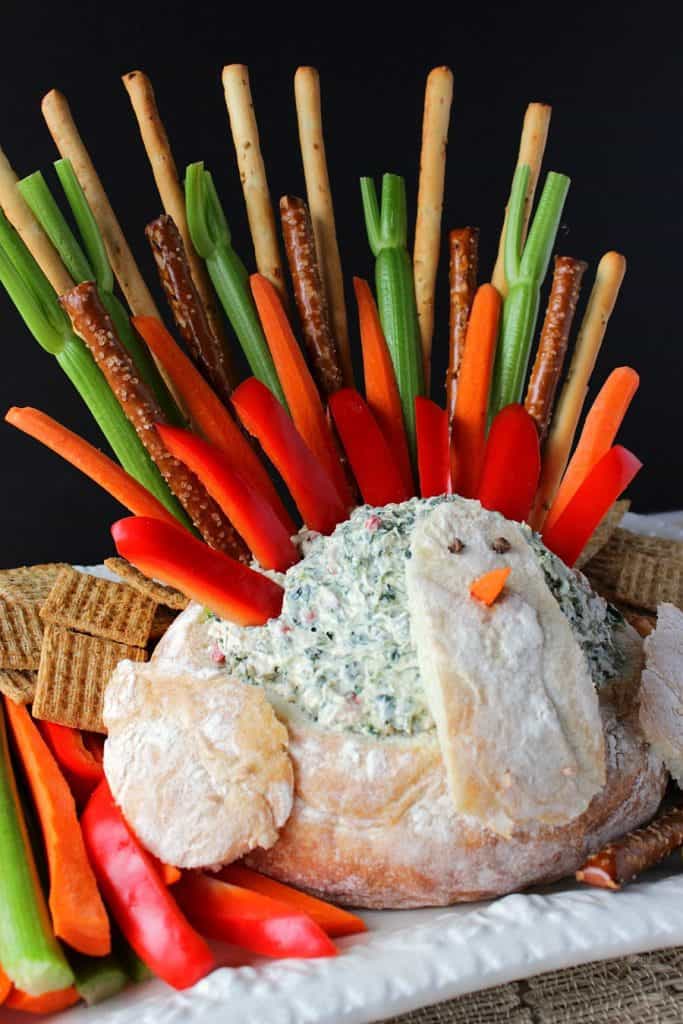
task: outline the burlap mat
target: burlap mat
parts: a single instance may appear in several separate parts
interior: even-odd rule
[[[671,1024],[683,1021],[683,947],[572,968],[501,986],[392,1018],[385,1024]]]

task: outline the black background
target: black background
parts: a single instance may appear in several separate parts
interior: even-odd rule
[[[482,273],[492,266],[525,106],[530,99],[550,102],[554,109],[545,167],[573,177],[558,250],[596,263],[601,253],[612,247],[626,253],[630,267],[594,379],[598,385],[612,366],[629,362],[642,373],[642,385],[620,439],[647,463],[631,492],[637,511],[652,511],[683,506],[681,441],[682,163],[681,22],[677,4],[505,5],[416,5],[410,8],[343,5],[314,7],[229,3],[145,6],[3,3],[0,143],[20,176],[49,165],[57,156],[38,109],[41,96],[53,86],[65,94],[126,233],[151,284],[158,286],[142,227],[161,210],[120,74],[141,67],[151,76],[179,167],[202,158],[213,171],[232,226],[235,245],[249,264],[252,256],[219,75],[224,63],[248,62],[271,193],[303,193],[303,180],[297,143],[292,77],[297,64],[315,64],[321,70],[326,137],[345,274],[372,275],[360,208],[357,177],[389,170],[404,174],[414,205],[424,79],[431,65],[449,63],[456,75],[444,225],[480,224]],[[54,558],[94,563],[112,551],[107,525],[121,514],[117,505],[58,458],[6,425],[1,425],[3,512],[0,566]],[[37,406],[96,442],[97,435],[82,404],[51,358],[39,350],[3,293],[0,297],[0,410],[12,404]],[[440,398],[447,322],[446,276],[440,280],[434,396]]]

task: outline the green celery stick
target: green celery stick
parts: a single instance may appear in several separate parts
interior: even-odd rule
[[[9,753],[4,711],[0,705],[0,962],[6,974],[17,988],[35,996],[69,987],[74,982],[74,976],[53,933],[21,807]]]
[[[67,222],[52,195],[41,172],[37,171],[18,182],[18,189],[29,207],[54,246],[70,275],[76,283],[94,279],[94,272]]]
[[[380,318],[393,364],[402,405],[404,421],[413,459],[416,460],[415,398],[424,392],[421,340],[415,295],[412,265],[407,249],[407,207],[404,179],[397,175],[385,174],[382,180],[381,207],[378,200],[374,182],[369,178],[361,178],[361,190],[368,240],[376,261],[375,268],[377,299]]]
[[[196,162],[186,169],[185,188],[188,225],[194,246],[205,262],[216,291],[243,350],[253,374],[266,385],[285,407],[286,402],[274,364],[264,336],[250,288],[248,271],[232,247],[230,230],[210,173],[205,170],[203,162]]]
[[[55,170],[76,222],[82,242],[94,272],[94,278],[101,292],[114,292],[114,276],[100,232],[85,195],[69,159],[60,159],[54,163]]]
[[[91,957],[69,950],[68,958],[75,977],[75,986],[79,994],[88,1005],[94,1005],[105,1000],[121,991],[129,983],[129,977],[119,957],[114,953],[101,957]]]
[[[190,527],[189,521],[146,451],[84,343],[73,333],[67,316],[60,308],[53,289],[0,209],[0,283],[4,286],[22,318],[42,348],[54,356],[81,396],[123,467],[162,502],[167,509],[184,525]]]
[[[541,286],[546,275],[570,182],[569,177],[552,172],[548,174],[525,245],[522,251],[522,237],[525,199],[530,172],[528,165],[519,165],[516,170],[511,191],[504,249],[505,271],[509,289],[503,305],[500,336],[496,356],[489,409],[491,418],[505,406],[522,400],[532,342],[538,317]]]

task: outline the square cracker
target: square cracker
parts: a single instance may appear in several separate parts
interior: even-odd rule
[[[37,669],[40,662],[43,628],[38,609],[39,605],[19,604],[0,597],[0,668],[22,670]]]
[[[103,563],[109,570],[123,579],[126,583],[155,600],[160,605],[180,611],[185,609],[190,604],[190,599],[180,591],[176,589],[149,578],[129,562],[121,558],[109,558]]]
[[[8,669],[10,670],[0,670],[0,692],[17,704],[24,705],[32,703],[35,694],[37,674],[35,671]]]
[[[156,602],[129,586],[76,571],[67,565],[61,571],[40,612],[43,622],[55,624],[97,637],[144,648],[148,640],[156,608]]]
[[[65,567],[66,563],[47,563],[0,570],[0,596],[8,601],[26,606],[42,605],[48,596],[61,570]]]
[[[618,528],[607,543],[587,564],[584,571],[595,588],[607,598],[645,611],[656,612],[658,605],[667,601],[683,609],[683,544],[675,541],[640,536]]]
[[[34,717],[85,730],[106,733],[102,718],[103,695],[114,667],[123,659],[146,661],[146,652],[138,647],[77,633],[56,624],[49,624],[46,628],[32,711]]]

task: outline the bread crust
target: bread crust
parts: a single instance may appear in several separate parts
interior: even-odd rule
[[[274,703],[275,710],[288,726],[295,779],[295,806],[276,844],[269,851],[255,850],[247,860],[251,866],[279,879],[348,905],[382,909],[445,905],[494,897],[573,874],[591,852],[654,816],[664,791],[667,777],[660,760],[644,740],[637,721],[637,698],[643,662],[641,638],[626,624],[618,638],[626,659],[622,678],[601,692],[601,711],[607,757],[607,782],[580,817],[563,826],[516,829],[510,838],[498,837],[452,809],[436,734],[381,740],[345,732],[324,731],[290,705]],[[185,669],[207,676],[222,670],[212,659],[206,616],[193,604],[175,622],[157,648],[154,657],[176,671]]]

